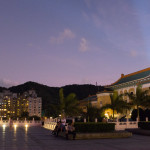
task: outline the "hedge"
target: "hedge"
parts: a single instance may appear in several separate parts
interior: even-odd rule
[[[138,127],[142,129],[149,130],[150,130],[150,122],[138,122]]]
[[[85,133],[90,133],[105,132],[110,132],[115,130],[115,124],[113,123],[102,123],[101,122],[99,123],[90,122],[86,123],[81,122],[83,123],[76,122],[74,125],[76,130],[76,132]]]

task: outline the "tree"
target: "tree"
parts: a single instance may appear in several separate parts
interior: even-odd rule
[[[145,117],[148,117],[148,120],[150,120],[150,109],[146,109],[145,112]]]
[[[145,121],[146,119],[146,113],[143,109],[139,108],[139,113],[140,121]],[[136,121],[137,117],[137,109],[134,109],[131,114],[131,119],[135,121]]]
[[[148,95],[149,90],[145,90],[145,91],[142,90],[142,86],[138,85],[140,86],[137,86],[135,95],[134,93],[126,93],[126,94],[129,98],[131,100],[130,104],[133,106],[136,106],[137,110],[137,115],[138,121],[140,119],[139,116],[139,107],[144,106],[150,106],[150,97]]]
[[[29,116],[29,112],[25,111],[24,110],[21,114],[21,118],[28,118]]]
[[[92,123],[95,119],[96,117],[98,120],[102,120],[101,113],[102,113],[101,109],[93,106],[91,105],[93,104],[89,103],[86,108],[87,108],[86,112],[82,112],[83,116],[87,118],[89,123],[89,121],[92,121]]]
[[[45,112],[45,116],[47,117],[51,117],[55,118],[59,116],[60,112],[60,106],[55,104],[50,104],[48,105],[47,106]]]
[[[73,93],[70,94],[66,97],[64,97],[63,91],[62,87],[59,92],[60,102],[60,110],[62,117],[71,117],[79,114],[80,109],[79,108],[79,103],[77,99],[75,94]]]
[[[29,120],[33,120],[34,117],[34,120],[40,120],[42,119],[38,116],[35,115],[28,117]]]
[[[124,109],[129,109],[130,108],[126,101],[123,100],[123,95],[122,94],[120,95],[119,96],[117,91],[114,91],[113,94],[110,94],[110,98],[111,102],[110,104],[107,104],[101,108],[102,110],[111,109],[113,112],[113,119],[114,121],[114,116],[116,110],[117,112],[118,113],[122,113]]]

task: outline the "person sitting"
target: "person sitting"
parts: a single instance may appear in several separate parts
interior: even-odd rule
[[[52,132],[52,135],[56,135],[57,134],[57,130],[59,125],[59,122],[57,122],[57,124]]]
[[[61,122],[65,127],[66,121],[66,120],[67,119],[63,118],[62,117]]]
[[[59,121],[58,124],[56,131],[56,136],[58,136],[58,134],[61,130],[62,133],[62,129],[61,124],[62,126],[61,121]]]
[[[66,138],[68,141],[68,135],[71,134],[73,135],[73,140],[75,140],[76,135],[75,128],[73,123],[69,123],[66,131]]]
[[[66,125],[65,125],[61,122],[59,122],[58,125],[56,132],[56,136],[58,136],[59,132],[65,132],[66,130]]]
[[[62,118],[61,121],[61,131],[64,132],[65,130],[66,123],[66,119],[64,118]]]

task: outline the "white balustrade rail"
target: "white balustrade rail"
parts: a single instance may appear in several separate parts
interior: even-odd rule
[[[32,126],[41,126],[41,121],[35,121],[34,119],[30,121],[25,119],[26,120],[2,120],[1,118],[0,122],[0,126],[6,126],[4,127],[11,126],[29,126],[27,127]]]
[[[56,125],[57,125],[57,119],[53,119],[49,118],[51,119],[46,119],[44,122],[44,128],[51,129],[49,130],[54,130]]]
[[[138,128],[138,121],[129,121],[128,118],[126,122],[119,122],[118,118],[116,122],[107,122],[110,123],[115,123],[115,130],[120,130],[131,129],[135,128],[134,129]]]
[[[7,120],[1,120],[0,122],[0,126],[9,126],[9,121]]]
[[[138,128],[138,120],[136,121],[129,121],[129,120],[128,118],[126,122],[119,122],[118,118],[116,122],[107,122],[110,123],[115,123],[115,130],[122,130],[129,129]],[[57,124],[57,119],[48,118],[50,119],[46,119],[44,122],[44,128],[51,129],[49,130],[54,130],[54,129]],[[84,119],[84,122],[86,122],[86,119]],[[95,119],[95,122],[97,122],[97,119]]]

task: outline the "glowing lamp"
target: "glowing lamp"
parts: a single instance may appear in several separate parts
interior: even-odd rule
[[[27,128],[28,126],[26,123],[25,127]]]

